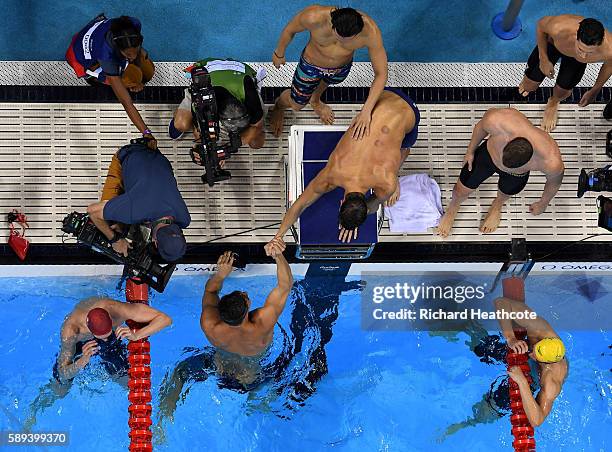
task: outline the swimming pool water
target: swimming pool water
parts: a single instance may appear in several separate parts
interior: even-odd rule
[[[241,0],[206,2],[195,0],[146,0],[128,3],[116,0],[98,0],[94,2],[67,0],[62,2],[6,0],[2,2],[4,13],[0,18],[0,60],[62,60],[71,37],[102,11],[112,18],[123,14],[138,17],[143,23],[144,44],[154,61],[193,61],[210,56],[229,57],[248,62],[270,61],[282,29],[297,12],[314,2],[306,0],[269,0],[250,4],[246,8]],[[322,3],[356,8],[368,14],[378,23],[390,61],[415,62],[525,62],[534,46],[536,21],[545,15],[576,14],[600,19],[609,29],[612,7],[608,1],[582,0],[548,0],[526,1],[520,15],[524,29],[519,37],[511,41],[504,41],[494,36],[490,26],[492,18],[507,7],[508,0],[403,0],[399,2],[391,0],[343,0]],[[297,61],[308,39],[307,33],[300,33],[287,50],[287,61]],[[356,61],[370,61],[366,51],[362,49],[356,53]]]
[[[159,419],[160,394],[180,361],[211,349],[199,327],[202,291],[206,276],[175,276],[164,294],[151,294],[151,304],[173,317],[172,326],[151,339],[156,451],[184,451],[194,449],[242,451],[338,450],[343,451],[512,450],[509,417],[483,416],[486,421],[445,436],[448,426],[469,420],[496,378],[505,372],[502,363],[483,363],[470,347],[478,328],[455,333],[362,331],[361,326],[360,294],[364,287],[359,276],[297,276],[292,295],[276,329],[273,344],[264,360],[271,367],[263,381],[251,388],[230,388],[211,370],[202,381],[185,384],[172,421]],[[0,430],[20,430],[39,391],[47,384],[59,345],[59,329],[64,317],[79,300],[96,294],[123,299],[115,277],[46,277],[38,278],[0,278],[0,407]],[[611,372],[610,332],[585,329],[559,332],[566,345],[570,364],[570,374],[548,420],[536,431],[538,451],[602,451],[610,448]],[[67,395],[39,413],[33,431],[69,430],[71,444],[62,450],[114,451],[128,449],[127,390],[111,379],[95,359],[75,380]],[[577,317],[586,305],[608,303],[609,296],[593,296],[593,291],[571,290],[583,286],[584,275],[563,276],[566,286],[560,293],[559,276],[529,276],[527,300],[550,300],[559,293],[574,303]],[[275,276],[245,276],[228,279],[223,291],[246,290],[257,307],[275,284]],[[596,278],[600,294],[609,294],[612,287],[609,277]],[[470,280],[491,282],[491,275],[471,275]]]

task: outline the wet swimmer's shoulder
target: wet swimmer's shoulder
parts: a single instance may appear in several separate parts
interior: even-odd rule
[[[326,24],[326,20],[325,20],[327,16],[333,8],[325,6],[317,5],[312,5],[303,9],[299,14],[301,23],[305,28],[309,29],[316,28],[320,28]]]

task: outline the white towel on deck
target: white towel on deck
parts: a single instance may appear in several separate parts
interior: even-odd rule
[[[391,232],[398,233],[424,233],[429,228],[438,226],[441,217],[443,213],[441,202],[441,193],[437,182],[426,174],[413,174],[399,178],[400,190],[400,198],[393,206],[384,208],[385,215],[389,220],[389,224]]]

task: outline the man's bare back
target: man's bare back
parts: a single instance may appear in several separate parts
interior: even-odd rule
[[[508,173],[520,174],[532,171],[540,171],[546,174],[556,174],[563,170],[563,164],[558,145],[548,133],[535,126],[520,112],[513,108],[490,109],[487,115],[487,130],[490,134],[487,143],[487,148],[494,163],[499,169]],[[516,168],[508,168],[503,165],[502,155],[504,147],[512,140],[518,137],[526,138],[533,146],[533,156],[526,165]]]
[[[594,46],[591,53],[587,54],[577,51],[576,43],[577,41],[577,31],[581,22],[585,17],[574,15],[560,15],[558,16],[550,16],[543,18],[540,22],[544,32],[548,35],[548,41],[552,43],[561,53],[574,58],[579,62],[588,63],[595,63],[608,61],[612,61],[612,35],[607,30],[602,46]]]
[[[560,187],[564,172],[564,167],[558,146],[548,133],[536,127],[518,110],[511,108],[492,108],[486,112],[481,121],[475,125],[464,161],[465,165],[458,181],[453,190],[453,197],[438,225],[438,233],[443,237],[447,237],[450,233],[460,206],[477,187],[496,170],[501,170],[508,176],[519,178],[528,177],[529,171],[542,171],[546,177],[546,183],[540,199],[528,207],[533,216],[542,214]],[[519,185],[515,180],[511,183],[503,182],[500,175],[498,187],[498,195],[489,209],[480,229],[484,233],[494,232],[500,224],[503,204],[513,195],[518,194],[525,186],[527,179]],[[524,165],[514,168],[508,168],[503,163],[504,148],[517,138],[527,139],[534,153]],[[495,168],[490,163],[475,157],[476,150],[480,148],[485,138],[487,150]],[[478,179],[478,174],[485,174],[484,178]],[[518,191],[514,191],[514,184],[518,184]],[[474,183],[472,177],[478,180]]]
[[[274,324],[270,325],[264,325],[258,317],[258,309],[249,312],[247,321],[243,323],[239,329],[228,325],[220,324],[216,325],[213,329],[205,329],[204,333],[212,345],[225,351],[244,356],[257,356],[263,353],[267,349],[273,338]]]
[[[310,39],[304,50],[304,56],[311,63],[318,66],[328,68],[335,68],[348,64],[353,58],[354,53],[357,49],[365,47],[372,41],[373,37],[380,38],[380,31],[375,22],[368,16],[362,12],[360,12],[364,22],[364,28],[358,35],[351,39],[341,41],[334,32],[331,25],[330,16],[335,7],[313,5],[305,10],[305,25],[310,34]]]
[[[330,156],[326,165],[308,185],[286,213],[274,238],[281,241],[284,235],[297,220],[304,210],[324,194],[338,187],[342,187],[346,194],[357,195],[365,202],[367,213],[361,210],[364,216],[374,213],[382,202],[393,201],[399,194],[398,173],[402,163],[409,153],[409,148],[402,149],[402,142],[408,133],[410,139],[406,143],[407,147],[416,140],[417,130],[417,109],[408,98],[404,99],[394,92],[385,90],[378,99],[372,114],[370,133],[360,140],[353,140],[350,127],[345,133]],[[350,242],[352,234],[356,234],[357,227],[345,229],[342,220],[339,241]],[[374,197],[366,200],[365,195],[370,189],[374,189]]]
[[[397,175],[404,158],[400,150],[402,140],[406,134],[414,128],[416,119],[414,112],[408,104],[396,94],[385,90],[373,110],[370,135],[365,137],[361,140],[353,140],[349,130],[345,133],[330,156],[327,165],[322,171],[324,177],[320,182],[329,185],[327,191],[339,186],[344,187],[352,187],[351,191],[366,191],[372,188],[379,196],[392,194],[397,184]],[[362,190],[352,190],[359,186]]]
[[[219,293],[227,276],[232,272],[234,257],[231,252],[227,251],[220,256],[217,263],[217,272],[207,281],[202,301],[202,311],[200,319],[200,325],[205,335],[212,345],[227,352],[245,356],[256,356],[262,354],[268,347],[272,340],[275,325],[285,306],[287,298],[291,290],[293,280],[290,268],[280,249],[274,246],[274,259],[277,265],[277,286],[271,291],[262,307],[249,311],[251,303],[247,293],[235,291],[220,299]]]

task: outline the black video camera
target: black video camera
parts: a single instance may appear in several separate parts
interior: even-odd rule
[[[92,249],[105,255],[117,263],[124,265],[124,274],[138,283],[145,283],[160,293],[163,292],[177,264],[162,265],[154,260],[154,254],[149,237],[144,235],[140,225],[132,225],[126,237],[131,240],[132,247],[128,252],[127,257],[115,251],[107,238],[97,228],[90,219],[88,214],[84,213],[73,212],[65,217],[62,222],[62,231],[75,236],[78,242],[84,244]]]
[[[612,192],[612,165],[601,168],[592,170],[588,172],[584,169],[582,169],[579,176],[577,193],[577,197],[580,198],[588,191],[596,191],[594,192],[608,191]]]
[[[598,215],[598,226],[612,232],[612,199],[606,197],[602,195],[597,197]]]
[[[192,109],[193,123],[200,135],[199,141],[190,152],[192,160],[197,163],[195,159],[196,153],[200,158],[200,165],[205,167],[205,172],[201,177],[202,181],[212,187],[214,183],[230,179],[232,173],[221,168],[220,162],[230,157],[231,154],[236,153],[241,145],[241,138],[239,133],[229,131],[229,143],[220,146],[220,122],[216,99],[210,76],[206,68],[202,66],[196,66],[191,71],[191,84],[189,88],[192,99]]]

